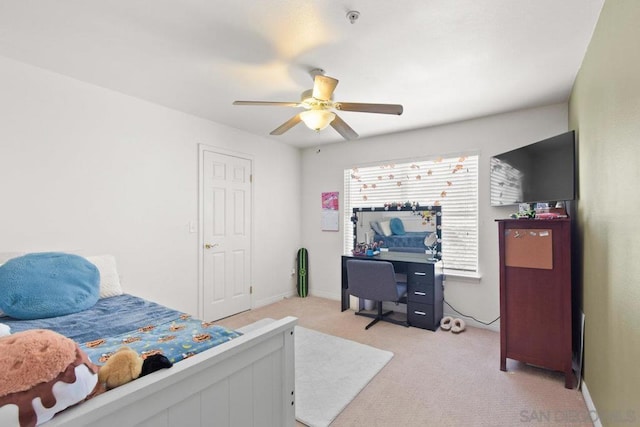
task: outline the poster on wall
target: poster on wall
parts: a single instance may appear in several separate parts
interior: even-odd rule
[[[322,205],[321,216],[321,227],[322,231],[339,231],[339,192],[323,192],[321,196]]]

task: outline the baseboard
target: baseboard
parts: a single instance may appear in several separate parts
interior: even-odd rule
[[[283,293],[267,298],[254,301],[252,308],[256,308],[268,305],[296,295],[295,291],[290,291],[292,292],[287,292]]]
[[[465,322],[469,326],[491,330],[495,332],[499,332],[499,320],[490,325],[486,325],[469,318],[462,316],[457,313],[453,312],[450,313],[445,311],[442,316],[450,316],[454,318],[462,318]],[[339,301],[341,299],[341,295],[330,292],[317,291],[310,287],[309,293],[313,296]],[[384,302],[383,306],[385,310],[392,310],[401,313],[406,313],[406,304],[401,304],[397,305],[391,302]],[[352,302],[351,304],[351,309],[357,309],[357,305]]]
[[[602,427],[602,423],[597,415],[597,410],[591,397],[586,383],[584,380],[581,383],[581,391],[591,418],[593,422],[594,427]]]
[[[310,295],[327,299],[340,301],[341,299],[341,295],[340,293],[336,294],[335,292],[329,292],[314,290],[314,289],[310,287],[309,292]]]
[[[450,313],[445,311],[442,316],[450,316],[454,318],[462,318],[465,322],[469,326],[491,330],[499,333],[499,320],[490,325],[486,325],[469,318],[462,316],[457,313],[453,312]],[[310,287],[309,292],[310,295],[327,299],[341,301],[341,295],[333,292],[318,291]],[[391,302],[385,302],[382,306],[386,309],[402,313],[406,313],[406,305],[402,304],[396,305]],[[350,303],[352,309],[357,309],[357,305]],[[294,291],[293,295],[296,295]]]

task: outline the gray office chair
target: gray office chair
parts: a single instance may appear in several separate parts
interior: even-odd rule
[[[372,261],[351,259],[346,262],[347,271],[348,289],[349,294],[357,297],[375,301],[377,306],[377,314],[367,313],[359,311],[354,314],[374,318],[364,329],[368,329],[381,320],[400,325],[409,326],[406,321],[401,321],[388,317],[394,311],[382,312],[382,301],[401,302],[406,295],[407,289],[407,284],[403,282],[397,282],[393,265],[392,263],[384,261]]]

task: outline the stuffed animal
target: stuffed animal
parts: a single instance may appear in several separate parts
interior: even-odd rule
[[[151,373],[161,369],[168,368],[172,367],[172,362],[165,356],[161,354],[156,354],[147,356],[144,360],[140,377],[144,376]]]
[[[98,367],[94,365],[74,341],[53,331],[34,329],[0,337],[0,426],[35,426],[50,420],[55,414],[85,399],[92,391],[97,382]]]
[[[123,385],[139,377],[142,370],[143,360],[136,351],[128,347],[121,347],[117,352],[110,356],[104,365],[100,369],[98,373],[98,380],[100,384],[105,384],[107,390]]]
[[[138,355],[136,351],[126,346],[120,348],[117,352],[110,356],[105,363],[100,369],[98,375],[99,383],[105,385],[107,390],[120,386],[140,377],[164,368],[170,368],[172,365],[168,358],[161,354],[150,355],[144,358]]]

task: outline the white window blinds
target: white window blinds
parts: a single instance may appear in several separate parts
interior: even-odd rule
[[[438,205],[442,207],[442,250],[445,269],[477,272],[478,259],[478,155],[461,157],[441,158],[403,163],[387,163],[376,166],[357,167],[345,170],[344,177],[344,231],[344,252],[350,251],[353,244],[353,233],[350,219],[353,208],[366,207],[379,207],[393,203],[400,204],[417,202],[421,206]]]

